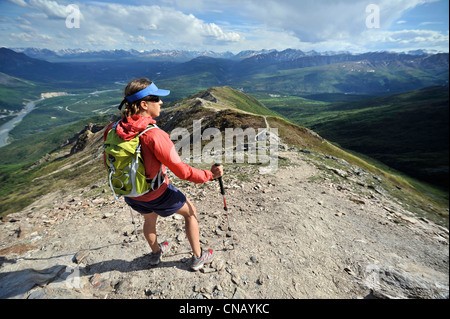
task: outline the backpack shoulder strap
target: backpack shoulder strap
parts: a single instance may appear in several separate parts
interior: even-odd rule
[[[159,127],[155,124],[150,124],[145,130],[138,134],[138,136],[142,136],[144,134],[148,131],[155,128],[157,128]]]
[[[147,179],[147,182],[151,184],[151,189],[154,190],[158,189],[163,183],[164,183],[166,174],[163,174],[163,165],[161,162],[159,171],[153,179]],[[138,135],[139,137],[146,133],[148,131],[155,128],[160,128],[155,124],[150,124],[147,128],[147,129],[143,131]]]
[[[114,130],[116,130],[117,127],[120,122],[120,120],[116,122],[115,122],[112,127],[111,129]]]
[[[139,133],[136,137],[140,138],[139,139],[139,142],[137,146],[136,151],[140,153],[141,149],[141,146],[140,137],[148,131],[154,128],[159,128],[154,124],[150,124],[145,130]]]

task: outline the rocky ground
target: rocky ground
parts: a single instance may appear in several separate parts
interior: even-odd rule
[[[446,228],[406,211],[398,202],[358,181],[365,174],[354,174],[352,167],[340,163],[340,169],[319,170],[314,155],[292,149],[279,154],[283,160],[276,174],[260,174],[257,165],[226,165],[224,178],[228,208],[230,232],[217,181],[197,186],[172,177],[172,182],[185,192],[197,208],[202,247],[216,249],[215,261],[197,273],[189,270],[191,250],[184,232],[184,221],[177,216],[158,219],[159,241],[170,240],[173,248],[163,257],[161,264],[153,268],[148,265],[149,248],[142,234],[143,218],[134,213],[139,235],[136,240],[129,209],[123,202],[115,202],[104,182],[74,193],[63,192],[46,196],[22,211],[3,218],[0,223],[0,298],[109,298],[205,299],[237,298],[272,299],[439,298],[449,298],[449,234]]]

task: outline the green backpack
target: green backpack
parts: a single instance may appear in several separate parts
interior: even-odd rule
[[[104,145],[105,159],[108,170],[108,179],[109,185],[116,199],[120,196],[129,197],[138,197],[158,188],[162,185],[165,179],[165,174],[162,174],[162,163],[158,174],[152,179],[146,179],[144,161],[141,152],[140,136],[157,126],[152,124],[145,130],[129,141],[124,140],[116,133],[116,127],[120,121],[114,124],[112,128],[108,133]]]

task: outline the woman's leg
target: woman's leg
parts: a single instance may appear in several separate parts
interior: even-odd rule
[[[185,227],[186,235],[188,239],[192,249],[195,257],[200,257],[201,253],[201,249],[199,239],[199,227],[196,214],[196,209],[190,201],[187,198],[184,206],[176,213],[182,215],[185,219]]]
[[[148,214],[143,214],[144,218],[144,222],[143,229],[144,236],[148,242],[153,253],[156,253],[160,251],[160,247],[158,242],[157,241],[156,227],[156,223],[158,216],[156,213],[150,213]]]

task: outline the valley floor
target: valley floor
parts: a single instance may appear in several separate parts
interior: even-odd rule
[[[375,192],[370,194],[366,189],[359,191],[353,181],[331,178],[316,166],[312,157],[296,150],[279,152],[290,165],[280,165],[275,175],[259,174],[258,166],[226,165],[224,179],[231,231],[227,230],[227,221],[217,183],[195,185],[172,178],[173,183],[181,188],[197,207],[202,247],[216,249],[215,261],[198,272],[189,271],[190,247],[184,232],[184,221],[176,216],[158,220],[159,241],[171,240],[172,248],[163,258],[161,264],[153,268],[148,265],[148,246],[140,230],[138,241],[134,235],[129,210],[123,202],[116,203],[105,187],[106,181],[76,194],[50,194],[19,213],[9,215],[0,222],[0,298],[89,298],[226,299],[237,298],[270,299],[442,298],[449,298],[449,234],[447,229],[405,211],[398,203]],[[142,229],[143,218],[134,213],[138,228]]]

